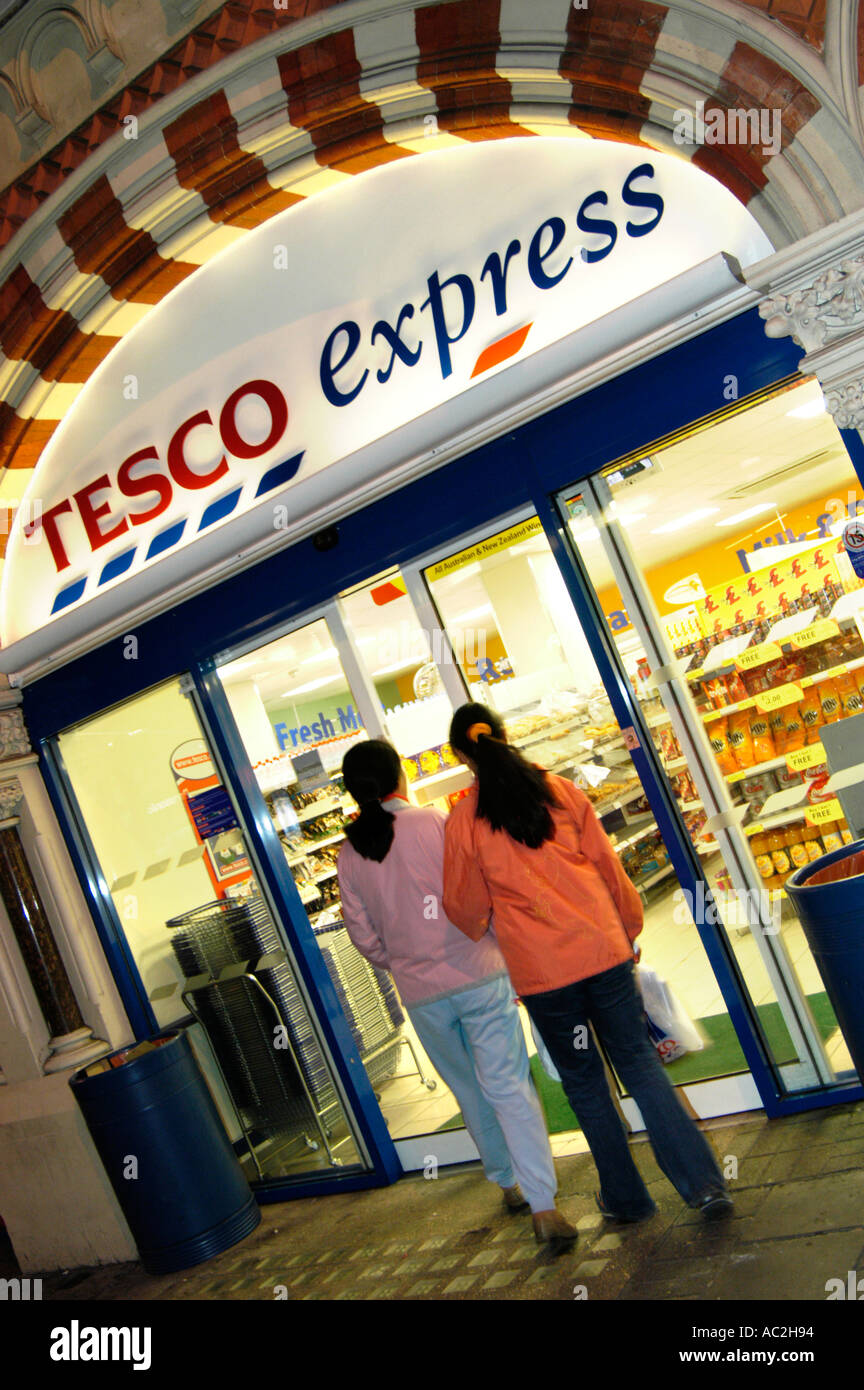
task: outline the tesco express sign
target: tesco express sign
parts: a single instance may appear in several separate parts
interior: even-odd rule
[[[399,455],[399,432],[495,375],[723,249],[747,265],[773,249],[751,216],[724,188],[680,159],[600,141],[537,138],[492,142],[395,162],[297,205],[269,221],[201,267],[128,333],[86,384],[39,461],[10,534],[0,596],[0,634],[6,671],[38,655],[41,644],[26,640],[48,628],[54,645],[104,623],[110,590],[127,585],[116,613],[166,592],[306,518],[363,499],[364,487],[391,470]],[[435,427],[446,438],[446,410]]]

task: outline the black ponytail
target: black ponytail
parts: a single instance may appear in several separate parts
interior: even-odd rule
[[[518,750],[507,744],[502,721],[495,712],[477,702],[461,706],[454,714],[449,733],[451,746],[469,758],[476,767],[478,791],[477,815],[489,823],[493,830],[503,830],[515,840],[531,848],[538,848],[554,835],[554,825],[549,808],[557,803],[544,771],[528,762]]]
[[[382,807],[381,800],[397,790],[402,772],[401,760],[395,749],[384,740],[364,740],[350,748],[343,758],[342,773],[346,788],[361,809],[358,817],[346,825],[345,832],[350,844],[362,857],[382,863],[391,848],[394,836],[394,816]]]

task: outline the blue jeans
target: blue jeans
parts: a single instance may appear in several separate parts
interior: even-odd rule
[[[522,1001],[537,1027],[562,1078],[563,1087],[589,1145],[600,1179],[600,1200],[605,1210],[619,1217],[639,1217],[654,1211],[654,1204],[635,1165],[624,1128],[609,1090],[601,1057],[587,1026],[590,1021],[620,1078],[639,1106],[659,1167],[690,1206],[707,1193],[726,1189],[723,1179],[707,1141],[678,1100],[647,1033],[645,1015],[630,961],[560,989],[524,996]]]
[[[465,1124],[478,1149],[487,1179],[508,1188],[518,1182],[534,1213],[554,1208],[557,1185],[549,1138],[540,1102],[533,1084],[522,1026],[509,978],[498,976],[429,1003],[405,1006],[418,1036],[433,1065],[458,1100]]]

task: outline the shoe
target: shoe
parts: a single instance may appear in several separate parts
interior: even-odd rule
[[[502,1188],[504,1205],[507,1211],[511,1213],[517,1213],[526,1210],[529,1206],[529,1204],[522,1194],[521,1190],[517,1184],[506,1188]]]
[[[731,1197],[724,1190],[713,1190],[705,1194],[693,1204],[704,1220],[710,1222],[723,1219],[732,1214],[734,1207]]]
[[[651,1209],[639,1215],[622,1215],[608,1211],[603,1205],[599,1193],[594,1195],[597,1207],[604,1219],[612,1224],[624,1225],[637,1224],[647,1220],[656,1213],[656,1207],[652,1205]]]
[[[574,1230],[557,1208],[533,1214],[533,1224],[535,1237],[539,1245],[547,1244],[552,1254],[557,1255],[572,1247],[578,1238],[578,1232]]]

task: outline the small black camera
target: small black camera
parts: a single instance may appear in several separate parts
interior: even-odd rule
[[[338,528],[334,526],[323,529],[312,536],[312,543],[315,549],[320,552],[325,552],[334,548],[338,543],[339,537]]]

